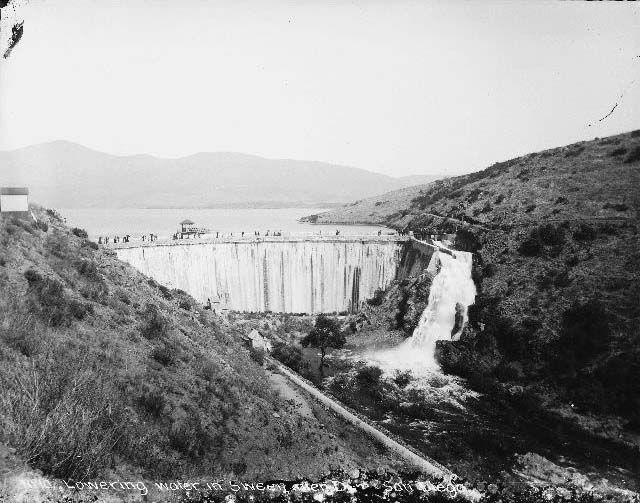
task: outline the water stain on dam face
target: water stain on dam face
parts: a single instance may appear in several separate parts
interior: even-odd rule
[[[185,290],[201,302],[219,300],[222,307],[240,311],[306,313],[356,311],[366,299],[373,297],[376,289],[384,289],[396,278],[404,243],[400,240],[342,240],[306,239],[304,240],[213,242],[130,247],[117,249],[118,257],[165,286]]]

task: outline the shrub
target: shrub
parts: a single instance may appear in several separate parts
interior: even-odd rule
[[[379,367],[373,366],[366,366],[359,369],[356,374],[356,381],[361,388],[372,388],[378,385],[382,376],[383,372]]]
[[[528,256],[536,256],[540,255],[543,249],[542,245],[537,239],[533,237],[529,237],[522,242],[518,247],[518,251],[521,255]]]
[[[45,222],[40,220],[35,223],[36,228],[37,228],[41,230],[46,233],[48,230],[48,224]]]
[[[640,137],[640,128],[639,130],[635,130],[630,133],[630,136],[634,138],[636,137]]]
[[[568,199],[564,197],[560,196],[555,200],[554,204],[564,204],[568,202]]]
[[[534,209],[535,211],[536,206],[535,204],[531,204],[527,206],[524,211],[526,212],[524,213],[531,213]]]
[[[621,156],[627,153],[627,149],[624,147],[620,147],[613,150],[608,154],[613,157],[617,156]]]
[[[601,303],[596,300],[592,300],[582,304],[576,303],[564,312],[562,316],[561,332],[556,344],[557,348],[557,365],[559,370],[573,372],[600,354],[608,347],[611,330],[608,315]]]
[[[603,209],[613,209],[616,211],[625,211],[629,209],[628,205],[623,203],[606,203],[603,205]]]
[[[158,289],[160,290],[162,296],[167,300],[172,300],[173,297],[171,291],[166,286],[162,285],[158,285]]]
[[[504,201],[505,197],[503,194],[499,194],[493,203],[497,205],[502,203]]]
[[[412,373],[409,371],[396,371],[393,380],[398,387],[403,388],[407,386],[411,382],[412,378]]]
[[[291,344],[280,343],[275,344],[271,354],[276,359],[288,367],[297,372],[301,371],[302,361],[302,351],[298,346]]]
[[[596,239],[596,232],[594,228],[587,224],[581,223],[576,230],[573,231],[573,239],[580,241],[590,241]]]
[[[154,391],[144,393],[139,399],[139,402],[147,413],[148,413],[155,417],[160,417],[165,405],[165,401],[164,397],[161,393]]]
[[[63,285],[58,281],[48,278],[42,277],[36,270],[30,269],[23,273],[29,284],[29,292],[32,296],[37,308],[39,308],[47,323],[55,327],[63,324],[70,325],[69,308],[69,304],[65,295]]]
[[[628,153],[623,162],[626,163],[632,163],[640,160],[640,145],[637,145]]]
[[[88,279],[94,281],[101,281],[102,278],[94,261],[88,260],[81,260],[76,264],[76,268],[80,274],[84,276]]]
[[[49,216],[58,221],[62,221],[62,219],[58,213],[55,210],[51,209],[47,209],[46,212]]]
[[[494,276],[496,271],[496,268],[494,264],[490,263],[487,263],[482,269],[482,276],[485,277],[490,278]]]
[[[69,242],[67,236],[56,230],[47,237],[46,246],[47,249],[50,253],[59,258],[67,258],[70,252],[69,247]]]
[[[0,400],[3,405],[0,415],[3,421],[4,430],[24,459],[28,459],[31,466],[57,478],[78,480],[97,476],[98,472],[111,466],[114,453],[120,450],[123,437],[130,424],[123,404],[122,395],[109,380],[110,373],[98,360],[91,357],[79,359],[66,348],[61,347],[39,357],[27,368],[16,367],[14,373],[8,374],[4,368],[0,368]]]
[[[380,306],[382,303],[384,299],[384,291],[380,289],[376,289],[372,298],[366,300],[367,304],[371,305],[372,306]]]
[[[545,245],[555,248],[555,251],[559,251],[564,242],[565,238],[564,229],[552,224],[545,224],[531,229],[527,238],[522,242],[518,248],[519,253],[526,256],[537,256],[542,254]]]
[[[73,299],[69,301],[69,313],[75,318],[80,320],[84,319],[87,314],[93,314],[94,312],[93,306],[89,304],[85,304]]]
[[[264,363],[265,359],[265,354],[264,350],[251,346],[249,349],[249,354],[252,360],[256,361],[261,367]]]
[[[571,148],[565,153],[565,157],[574,157],[579,155],[585,150],[585,146],[579,146]]]
[[[464,251],[474,253],[481,249],[482,245],[479,239],[470,229],[466,228],[462,228],[456,232],[455,239],[455,245],[457,250]]]
[[[152,358],[161,364],[167,366],[174,364],[176,360],[176,349],[167,344],[155,347],[151,354]]]
[[[6,342],[9,346],[18,351],[25,356],[30,357],[38,353],[42,344],[42,339],[44,334],[39,331],[34,319],[28,312],[13,312],[10,310],[5,310],[3,305],[3,311],[0,315],[0,338]]]
[[[94,242],[89,240],[86,240],[81,244],[85,247],[87,247],[93,250],[98,250],[99,248],[98,244]]]
[[[181,300],[178,305],[179,305],[180,308],[184,310],[189,311],[191,310],[191,303],[187,300]]]
[[[141,332],[144,337],[148,339],[158,339],[166,336],[168,329],[168,323],[157,307],[152,304],[147,304],[144,312],[142,316],[143,318],[143,326]]]
[[[487,213],[491,211],[492,211],[492,207],[490,203],[487,202],[482,208],[480,211],[480,213]]]
[[[80,228],[75,227],[71,229],[72,234],[80,238],[86,239],[88,238],[88,234],[85,230]]]

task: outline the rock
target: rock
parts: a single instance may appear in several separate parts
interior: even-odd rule
[[[278,418],[282,417],[276,412],[275,412],[271,415],[273,415],[273,417]]]
[[[266,352],[270,352],[272,348],[272,343],[263,336],[254,328],[248,335],[249,340],[250,338],[251,345],[253,348],[262,350]]]

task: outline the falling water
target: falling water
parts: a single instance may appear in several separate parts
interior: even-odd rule
[[[436,340],[454,340],[458,338],[467,320],[467,308],[474,302],[476,291],[471,275],[472,254],[466,252],[454,251],[455,257],[443,252],[436,252],[433,256],[429,269],[433,269],[432,263],[435,259],[438,271],[433,280],[430,290],[427,306],[412,336],[395,348],[374,354],[370,358],[386,370],[409,370],[418,375],[439,370],[435,357]],[[463,322],[454,334],[457,304],[462,307]]]

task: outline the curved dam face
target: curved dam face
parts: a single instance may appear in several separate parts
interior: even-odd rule
[[[239,311],[309,313],[354,311],[367,299],[372,297],[377,289],[384,289],[396,278],[404,242],[396,240],[352,240],[306,239],[302,240],[217,242],[172,243],[116,249],[118,257],[165,286],[184,290],[201,302],[220,302],[221,307]]]

